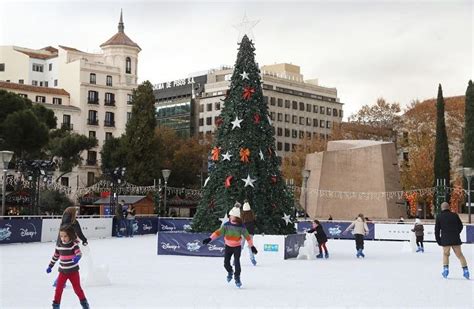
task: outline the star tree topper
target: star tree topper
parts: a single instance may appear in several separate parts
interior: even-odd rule
[[[246,13],[245,13],[241,23],[237,24],[232,27],[236,28],[239,32],[239,35],[236,42],[240,43],[244,35],[248,35],[249,39],[254,40],[254,36],[252,32],[252,28],[253,28],[258,24],[259,20],[254,20],[252,21],[248,20]]]

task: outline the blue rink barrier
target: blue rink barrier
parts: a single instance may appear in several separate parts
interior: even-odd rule
[[[474,226],[472,225],[467,225],[465,226],[466,230],[466,242],[469,243],[474,243]]]
[[[191,229],[191,219],[187,218],[159,218],[155,216],[151,216],[147,217],[136,217],[134,224],[134,234],[136,235],[155,234],[159,231],[169,232],[186,231]],[[120,225],[120,232],[122,235],[126,235],[126,219],[121,220],[120,224],[114,217],[112,232],[112,236],[116,236],[117,228]]]
[[[209,233],[197,233],[175,232],[160,232],[157,237],[158,243],[158,249],[157,251],[158,255],[174,255],[197,256],[223,257],[225,247],[223,237],[219,238],[213,241],[208,245],[203,245],[202,242],[204,239],[209,237]]]
[[[182,218],[184,219],[176,218],[159,218],[159,231],[170,232],[183,231],[187,231],[191,230],[191,225],[192,219],[188,218]]]
[[[4,219],[0,219],[0,244],[14,243],[37,242],[41,241],[42,223],[42,218],[15,218],[10,220]]]
[[[337,239],[355,239],[354,235],[350,232],[345,233],[347,234],[342,234],[351,223],[350,222],[327,221],[329,222],[321,222],[322,227],[326,233],[328,238]],[[303,221],[297,223],[297,233],[303,233],[308,230],[312,228],[312,221]],[[365,237],[366,240],[375,240],[375,225],[369,221],[367,224],[369,229],[369,233]]]

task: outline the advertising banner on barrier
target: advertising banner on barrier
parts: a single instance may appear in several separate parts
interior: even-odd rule
[[[112,218],[79,218],[78,220],[81,226],[82,231],[86,238],[91,239],[104,238],[112,236]],[[43,219],[41,238],[41,242],[53,241],[57,239],[61,222],[61,219]]]
[[[224,257],[224,240],[222,237],[213,241],[208,245],[203,245],[201,241],[210,236],[210,233],[196,233],[174,232],[159,232],[157,238],[158,244],[158,249],[157,251],[158,255],[176,255],[199,256]]]
[[[349,222],[325,221],[327,222],[321,222],[323,228],[326,233],[328,238],[339,239],[355,239],[352,233],[348,231],[345,235],[343,233],[347,227],[352,223]],[[304,221],[302,222],[298,222],[298,226],[297,229],[299,233],[306,231],[312,227],[312,221]],[[369,221],[367,224],[369,229],[369,233],[364,238],[368,240],[373,240],[375,236],[375,225]]]
[[[292,235],[287,235],[285,238],[285,246],[284,259],[295,258],[298,256],[300,247],[304,245],[305,238],[305,234],[294,234]]]
[[[0,244],[13,243],[34,242],[38,242],[41,240],[42,224],[42,220],[38,218],[33,218],[29,219],[20,219],[4,220],[0,220]]]
[[[158,229],[158,218],[156,217],[136,217],[136,219],[134,225],[134,233],[139,235],[150,234],[156,234]]]
[[[375,231],[375,238],[383,240],[410,240],[413,233],[411,230],[414,228],[414,224],[410,223],[405,223],[403,224],[376,224]],[[435,241],[434,228],[434,224],[424,224],[424,241]],[[460,235],[462,242],[466,242],[466,225]]]
[[[466,242],[469,243],[474,243],[474,226],[472,225],[466,225],[464,230],[466,231]]]
[[[285,235],[260,235],[258,234],[253,236],[253,242],[258,251],[258,256],[257,260],[271,258],[284,259],[285,249]],[[247,252],[244,252],[243,255],[247,255]],[[247,244],[244,245],[247,247]]]
[[[159,231],[169,232],[182,231],[187,231],[191,230],[191,222],[192,220],[188,218],[184,219],[172,218],[159,218]]]

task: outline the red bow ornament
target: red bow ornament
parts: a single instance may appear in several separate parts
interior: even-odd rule
[[[243,93],[243,97],[245,100],[249,100],[251,97],[254,92],[255,94],[255,89],[251,87],[247,87],[249,86],[245,87]]]

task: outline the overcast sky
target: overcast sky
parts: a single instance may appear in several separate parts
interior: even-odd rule
[[[337,88],[346,116],[357,111],[363,104],[373,104],[378,97],[405,105],[414,99],[428,99],[436,96],[438,83],[442,84],[445,96],[464,95],[468,80],[473,78],[474,7],[471,1],[380,1],[305,1],[301,2],[279,1],[188,1],[184,2],[146,1],[16,1],[0,0],[0,45],[14,45],[31,48],[64,45],[90,52],[100,52],[99,45],[116,33],[121,7],[124,13],[125,33],[142,48],[139,58],[139,79],[157,83],[186,77],[191,73],[225,65],[234,65],[236,57],[238,32],[232,26],[240,23],[245,12],[250,20],[261,20],[254,29],[257,62],[261,65],[285,62],[299,65],[305,79],[318,78],[321,85]]]

